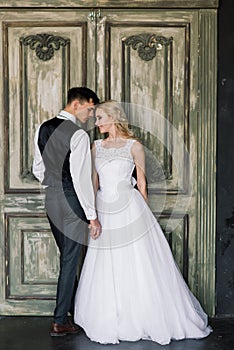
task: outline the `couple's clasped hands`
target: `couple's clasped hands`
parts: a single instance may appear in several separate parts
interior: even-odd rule
[[[98,219],[97,218],[94,220],[90,220],[90,226],[89,224],[90,234],[93,239],[97,239],[101,233],[102,232],[102,228],[100,223]]]

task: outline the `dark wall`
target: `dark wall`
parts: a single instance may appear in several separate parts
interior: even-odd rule
[[[234,4],[233,0],[220,0],[219,14],[218,19],[218,116],[218,122],[217,126],[218,130],[217,165],[217,288],[217,307],[216,312],[217,316],[234,316]]]

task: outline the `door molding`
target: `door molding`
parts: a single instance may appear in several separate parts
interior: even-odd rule
[[[90,8],[128,8],[171,8],[169,9],[178,8],[218,8],[219,0],[144,0],[144,2],[140,0],[135,0],[130,2],[125,0],[108,0],[110,1],[102,0],[97,1],[95,0],[68,0],[50,0],[50,3],[41,2],[40,0],[22,0],[18,6],[15,0],[10,0],[6,1],[2,4],[0,0],[0,8],[22,8],[26,7],[51,9],[56,8],[56,9],[61,8],[65,9],[68,8]]]
[[[200,10],[200,35],[199,56],[199,93],[198,133],[198,156],[197,160],[198,168],[198,199],[197,203],[198,221],[198,226],[197,239],[198,243],[197,252],[198,255],[197,262],[198,285],[203,286],[197,294],[199,299],[205,304],[210,315],[214,316],[216,303],[215,290],[215,277],[216,273],[215,269],[216,241],[216,173],[217,119],[216,101],[217,91],[217,22],[216,11]]]

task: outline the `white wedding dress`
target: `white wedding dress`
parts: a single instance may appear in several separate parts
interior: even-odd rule
[[[119,343],[120,340],[135,341],[142,339],[148,339],[163,345],[169,343],[173,339],[195,338],[196,339],[206,337],[212,330],[207,324],[207,316],[197,300],[188,288],[174,260],[168,243],[157,221],[138,190],[134,188],[134,183],[132,179],[134,164],[131,152],[131,147],[134,141],[129,139],[122,148],[107,148],[102,144],[102,140],[95,141],[96,147],[96,156],[95,163],[99,178],[100,189],[97,194],[96,202],[99,219],[102,225],[102,235],[96,240],[90,239],[89,246],[83,267],[76,295],[74,321],[83,328],[90,339],[100,343]]]

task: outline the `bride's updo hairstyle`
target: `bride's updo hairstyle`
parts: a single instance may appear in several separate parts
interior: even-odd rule
[[[113,118],[115,123],[116,128],[123,137],[135,139],[133,132],[130,130],[128,120],[123,108],[122,107],[120,103],[114,100],[109,100],[96,105],[96,109],[101,108],[108,116]]]

